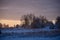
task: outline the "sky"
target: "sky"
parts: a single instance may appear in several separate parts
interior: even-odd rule
[[[55,19],[56,16],[60,16],[60,11],[59,13],[60,9],[60,5],[58,4],[60,4],[60,0],[0,0],[0,19],[6,19],[19,20],[20,18],[20,16],[27,14],[33,13],[34,14],[38,16],[38,15],[42,15],[47,17],[49,19]]]
[[[5,20],[3,19],[8,20],[19,20],[22,15],[28,14],[32,13],[30,14],[35,14],[37,16],[41,15],[44,16],[49,20],[56,20],[54,19],[58,16],[60,16],[60,0],[0,0],[0,20]]]
[[[21,25],[22,23],[18,20],[0,20],[0,22],[4,25],[5,24],[10,26],[8,27],[15,27],[13,26],[18,24]]]

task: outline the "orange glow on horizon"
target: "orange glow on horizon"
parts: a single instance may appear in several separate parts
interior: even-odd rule
[[[19,20],[0,20],[0,23],[4,24],[8,24],[10,28],[11,27],[14,27],[14,25],[19,24],[20,26],[22,22]]]
[[[48,20],[51,21],[54,25],[56,22],[56,20]]]
[[[8,23],[9,27],[15,27],[13,26],[17,24],[22,25],[23,23],[23,22],[19,20],[0,20],[0,23],[5,24],[7,25]],[[55,24],[56,20],[52,20],[53,24]]]
[[[56,20],[52,20],[53,24],[57,23],[56,22]]]

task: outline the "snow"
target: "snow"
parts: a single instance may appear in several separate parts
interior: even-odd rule
[[[38,29],[23,29],[19,28],[21,29],[16,28],[12,29],[4,29],[0,30],[2,31],[2,34],[0,34],[0,40],[60,40],[60,36],[50,36],[52,37],[48,36],[50,37],[46,37],[44,36],[45,37],[39,36],[29,36],[31,35],[25,36],[27,35],[22,36],[19,34],[14,34],[12,32],[16,33],[29,32],[37,32],[44,31],[48,31],[57,30],[55,29],[49,29],[47,26],[46,28]],[[11,33],[13,34],[4,34],[6,33]]]
[[[4,29],[3,28],[2,33],[13,33],[11,32],[16,33],[28,32],[35,32],[46,31],[51,31],[56,29],[48,29],[48,27],[44,28],[38,29],[20,29],[16,28],[12,29]]]
[[[52,37],[36,37],[38,36],[34,37],[25,37],[13,36],[9,35],[11,36],[8,35],[6,36],[0,36],[0,40],[60,40],[60,36]]]

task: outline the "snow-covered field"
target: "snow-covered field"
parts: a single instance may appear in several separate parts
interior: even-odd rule
[[[21,37],[17,35],[12,35],[14,36],[10,35],[2,36],[4,35],[0,36],[0,40],[60,40],[60,36],[56,36],[50,37],[37,37],[39,36],[33,37]]]
[[[34,36],[32,33],[33,36],[29,35],[24,35],[19,33],[26,32],[36,32],[45,31],[49,32],[53,30],[54,31],[56,29],[50,29],[52,30],[48,29],[3,29],[2,32],[2,34],[0,34],[0,40],[60,40],[60,35],[59,34],[54,36],[40,36],[42,35],[39,36],[38,34]],[[60,32],[59,31],[59,33],[60,33]],[[39,34],[40,34],[40,33],[39,32]],[[44,35],[45,35],[45,34],[44,33]]]
[[[49,28],[45,29],[47,28],[39,29],[19,29],[16,28],[12,29],[2,29],[1,32],[4,33],[13,33],[11,32],[16,33],[27,32],[35,32],[46,31],[55,31],[57,29],[47,29]]]

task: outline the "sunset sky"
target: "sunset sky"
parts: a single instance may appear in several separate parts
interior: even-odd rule
[[[21,21],[17,20],[0,20],[0,23],[5,24],[10,26],[8,27],[13,27],[13,26],[18,24],[21,25],[22,24]]]
[[[23,15],[32,13],[35,14],[36,16],[42,15],[45,16],[48,20],[55,20],[55,19],[57,16],[60,16],[60,0],[0,0],[0,22],[2,22],[1,20],[5,20],[3,21],[3,24],[5,21],[6,23],[13,24],[16,23],[15,21],[17,21],[17,23],[19,23],[18,20],[20,20],[20,18]],[[6,20],[9,20],[9,22],[6,22]],[[12,23],[10,23],[11,21]],[[14,20],[12,21],[12,20]],[[14,21],[14,22],[13,22]]]

